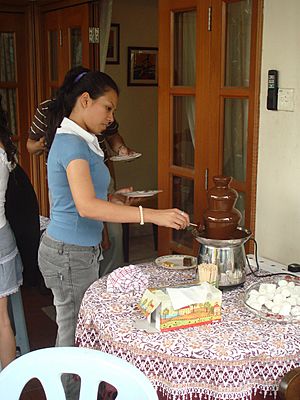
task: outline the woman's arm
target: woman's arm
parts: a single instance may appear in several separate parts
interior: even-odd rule
[[[0,228],[1,228],[5,225],[6,221],[5,212],[5,203],[6,199],[5,198],[7,187],[9,175],[9,172],[7,167],[5,164],[4,158],[3,154],[0,154]],[[0,146],[0,147],[4,148],[1,145]]]
[[[48,107],[52,100],[49,99],[41,103],[36,110],[34,115],[32,121],[29,131],[29,135],[26,144],[28,152],[35,155],[39,155],[43,154],[46,149],[46,139],[45,139],[47,127],[48,121],[47,123],[48,118],[47,114],[48,110]]]
[[[67,177],[75,204],[78,212],[80,216],[108,222],[133,223],[140,223],[141,219],[139,207],[136,207],[113,204],[105,200],[97,199],[90,174],[89,164],[86,160],[78,159],[70,162],[67,168]],[[189,218],[187,214],[177,209],[158,210],[143,208],[144,218],[144,222],[148,222],[163,226],[170,227],[176,229],[185,229],[189,223]]]

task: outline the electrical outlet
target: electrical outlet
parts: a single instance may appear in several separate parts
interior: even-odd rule
[[[284,89],[279,88],[278,91],[278,95],[277,110],[282,111],[294,111],[294,89]]]

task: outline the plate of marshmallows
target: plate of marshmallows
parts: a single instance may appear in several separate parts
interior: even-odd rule
[[[266,278],[249,286],[245,293],[244,303],[248,310],[254,313],[261,318],[278,322],[291,323],[300,323],[300,278],[289,275],[279,275]]]

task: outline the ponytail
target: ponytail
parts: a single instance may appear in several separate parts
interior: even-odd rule
[[[17,148],[16,147],[13,143],[11,139],[12,134],[9,129],[8,124],[7,116],[2,106],[2,97],[0,94],[0,140],[4,147],[5,153],[6,151],[8,161],[12,162],[13,167],[16,163]]]
[[[83,73],[86,73],[90,70],[81,66],[76,67],[68,71],[64,79],[63,83],[58,90],[54,99],[49,103],[47,115],[48,119],[47,121],[46,140],[47,146],[49,150],[52,144],[57,129],[60,125],[62,121],[65,116],[69,116],[73,107],[70,110],[65,100],[67,93],[71,93],[76,77]]]

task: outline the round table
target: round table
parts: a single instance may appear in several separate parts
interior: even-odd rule
[[[300,366],[300,346],[299,325],[278,323],[261,319],[247,310],[243,304],[243,294],[246,288],[258,278],[249,277],[243,288],[223,292],[222,309],[222,322],[166,332],[149,333],[135,328],[133,321],[144,318],[134,305],[141,297],[143,293],[108,293],[106,289],[107,276],[92,284],[85,294],[81,306],[76,333],[76,345],[92,348],[116,355],[132,363],[145,373],[157,389],[160,399],[194,399],[249,400],[258,394],[275,396],[280,379],[291,369]],[[149,287],[169,286],[194,279],[194,270],[176,271],[168,270],[152,264],[137,265],[149,278]]]

